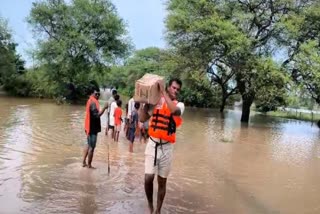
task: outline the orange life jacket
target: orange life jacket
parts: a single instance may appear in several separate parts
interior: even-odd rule
[[[98,110],[100,109],[99,103],[97,99],[93,96],[90,96],[86,104],[86,108],[85,121],[85,131],[88,136],[90,133],[90,106],[92,102],[94,102]]]
[[[179,116],[173,116],[170,111],[163,97],[162,97],[159,104],[154,108],[152,116],[150,119],[149,124],[149,136],[156,138],[158,138],[166,142],[175,143],[176,139],[176,127],[177,127],[181,126],[182,122],[182,118]],[[174,101],[175,105],[177,105],[178,101]]]

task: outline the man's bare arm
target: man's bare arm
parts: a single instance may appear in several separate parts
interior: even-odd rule
[[[99,111],[97,108],[95,103],[93,101],[90,106],[90,110],[92,114],[92,117],[96,118],[100,118],[102,114],[103,114],[106,109],[106,106],[105,106]]]
[[[167,93],[167,92],[164,91],[162,94],[163,94],[163,98],[164,97],[168,107],[171,113],[176,116],[181,116],[181,112],[180,108],[176,106],[176,105],[170,98]]]
[[[151,116],[148,112],[150,108],[150,105],[149,104],[145,104],[142,108],[139,109],[139,114],[138,112],[139,117],[139,121],[142,122],[144,122],[148,120]]]
[[[180,116],[181,115],[181,111],[179,107],[177,107],[175,103],[171,99],[167,93],[165,89],[163,84],[159,83],[159,87],[160,91],[162,94],[169,109],[172,114],[176,116]]]

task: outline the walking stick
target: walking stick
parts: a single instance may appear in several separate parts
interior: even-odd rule
[[[109,141],[107,142],[108,152],[108,176],[110,173],[110,166],[109,153]]]

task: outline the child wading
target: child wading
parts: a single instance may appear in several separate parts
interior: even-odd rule
[[[133,152],[133,144],[135,139],[136,131],[137,129],[138,131],[138,120],[139,122],[138,115],[138,110],[140,107],[140,103],[135,103],[134,105],[134,109],[131,116],[129,126],[129,133],[128,135],[130,143],[129,146],[129,152]]]
[[[122,102],[121,100],[117,100],[117,107],[114,112],[115,125],[114,130],[114,141],[118,142],[119,138],[119,134],[121,129],[122,117],[122,110],[121,108]]]

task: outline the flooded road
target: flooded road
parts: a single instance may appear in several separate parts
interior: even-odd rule
[[[240,111],[229,110],[222,116],[213,110],[194,109],[188,108],[184,115],[184,124],[178,131],[171,174],[168,180],[167,191],[162,213],[225,213],[229,214],[284,213],[320,213],[320,132],[318,128],[306,122],[266,117],[262,115],[253,115],[248,126],[240,125]],[[49,101],[33,99],[23,99],[0,97],[0,213],[132,213],[136,214],[146,213],[147,207],[143,186],[144,176],[144,143],[135,142],[133,155],[128,152],[128,143],[121,132],[118,144],[113,142],[110,138],[100,133],[93,164],[98,169],[92,170],[80,167],[83,146],[86,142],[83,128],[84,106],[57,105]],[[107,167],[108,144],[109,148],[111,172],[108,176]],[[105,116],[102,116],[102,126],[105,127]]]

